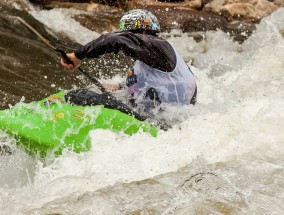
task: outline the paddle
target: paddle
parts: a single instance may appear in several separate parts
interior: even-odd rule
[[[147,117],[140,114],[136,112],[132,109],[122,102],[118,100],[112,95],[108,92],[106,90],[99,81],[87,72],[82,69],[81,67],[77,68],[82,74],[90,80],[104,93],[109,100],[106,104],[105,103],[106,107],[115,109],[120,110],[120,111],[133,116],[139,120],[143,121],[147,119]],[[28,23],[20,17],[15,17],[30,30],[35,34],[49,47],[53,50],[60,54],[66,64],[70,64],[74,65],[74,63],[69,59],[64,50],[61,49],[50,44],[50,42],[46,39],[36,30]],[[170,126],[164,123],[158,122],[160,126],[161,129],[166,130],[171,127]]]
[[[23,24],[34,33],[48,46],[53,50],[61,54],[61,56],[66,64],[70,64],[74,65],[74,63],[69,59],[64,50],[61,49],[50,44],[50,42],[46,39],[36,30],[33,27],[20,17],[15,17]],[[95,84],[102,92],[106,92],[106,90],[99,81],[81,68],[79,68],[81,67],[77,68],[80,72]]]

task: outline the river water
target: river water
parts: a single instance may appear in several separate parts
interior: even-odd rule
[[[48,159],[44,161],[32,158],[14,147],[12,156],[0,156],[0,214],[214,214],[284,214],[284,134],[283,130],[284,126],[284,9],[282,8],[265,18],[257,26],[256,31],[242,44],[235,43],[227,34],[220,31],[206,33],[206,39],[198,43],[184,34],[167,38],[181,53],[191,67],[197,79],[198,89],[198,101],[196,105],[183,109],[188,117],[168,131],[160,131],[157,138],[141,133],[129,136],[104,130],[97,130],[90,133],[92,139],[93,149],[89,152],[78,154],[66,152],[60,157]],[[31,9],[30,14],[55,32],[63,33],[76,42],[83,44],[98,36],[97,32],[92,32],[79,25],[69,15],[78,11],[57,9],[49,11]],[[2,133],[1,140],[14,146],[14,141]],[[114,82],[121,79],[119,75],[110,80]],[[52,90],[44,92],[49,93],[58,88],[54,84]],[[72,78],[70,87],[77,84]],[[14,96],[11,89],[8,95]]]

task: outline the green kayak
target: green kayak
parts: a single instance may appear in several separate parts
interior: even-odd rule
[[[64,102],[64,92],[60,92],[40,101],[27,104],[19,104],[11,109],[0,111],[0,129],[4,131],[15,138],[18,145],[24,149],[29,155],[36,156],[45,157],[52,154],[56,156],[60,155],[64,149],[71,150],[78,153],[90,150],[91,146],[91,140],[89,136],[89,131],[96,129],[106,129],[115,132],[123,132],[126,134],[131,135],[140,131],[147,132],[153,136],[157,136],[158,129],[149,123],[141,121],[133,117],[114,109],[108,109],[101,105],[93,106],[77,106]]]

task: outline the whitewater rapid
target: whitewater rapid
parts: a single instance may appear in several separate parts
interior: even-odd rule
[[[168,131],[160,131],[156,139],[142,132],[129,137],[122,133],[117,134],[106,130],[95,130],[90,133],[93,147],[92,151],[79,154],[66,152],[60,157],[45,161],[35,160],[18,150],[10,157],[1,157],[0,214],[48,214],[47,205],[61,204],[61,214],[67,206],[65,214],[72,214],[71,210],[80,211],[84,214],[116,214],[121,213],[106,208],[106,204],[87,205],[82,203],[81,211],[78,204],[68,203],[75,194],[95,194],[97,190],[117,184],[143,180],[167,173],[178,174],[178,169],[187,166],[197,159],[203,159],[201,165],[211,169],[242,195],[244,205],[235,207],[226,214],[284,214],[284,174],[283,170],[284,160],[284,84],[284,9],[281,8],[261,21],[256,30],[243,44],[236,43],[225,32],[207,32],[205,40],[198,43],[192,38],[184,34],[167,38],[181,53],[188,63],[196,77],[198,88],[198,103],[185,109],[188,118]],[[60,9],[54,9],[49,11],[33,10],[30,14],[55,31],[64,33],[77,42],[84,44],[97,37],[97,33],[86,29],[73,20],[70,15],[79,11]],[[202,203],[191,199],[188,203],[190,209],[202,207]],[[166,206],[159,211],[164,214],[183,214],[169,210]],[[186,214],[195,214],[196,210],[185,210]],[[212,192],[208,198],[217,198]],[[211,214],[219,214],[217,209]]]

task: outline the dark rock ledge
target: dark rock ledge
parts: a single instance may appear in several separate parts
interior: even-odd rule
[[[169,32],[173,29],[180,29],[183,33],[187,33],[192,36],[197,40],[204,39],[204,32],[211,30],[221,30],[229,34],[237,41],[241,43],[255,30],[255,24],[259,23],[262,18],[269,15],[280,7],[284,6],[283,0],[171,0],[107,0],[55,0],[29,0],[34,4],[38,5],[44,9],[63,8],[72,8],[84,11],[89,13],[74,16],[74,18],[84,26],[99,33],[115,31],[117,28],[119,19],[126,10],[137,8],[144,8],[154,13],[158,18],[162,27],[162,32]]]

